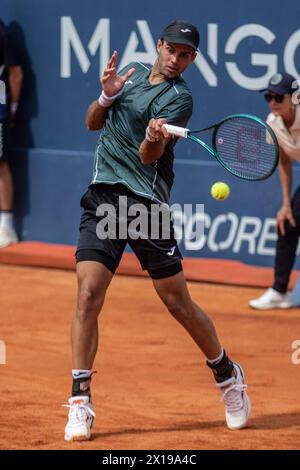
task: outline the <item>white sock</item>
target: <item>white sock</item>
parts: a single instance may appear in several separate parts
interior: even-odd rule
[[[92,374],[92,371],[90,370],[72,369],[72,375],[73,379],[84,378],[90,378]]]
[[[1,211],[0,216],[0,229],[8,229],[12,230],[14,229],[13,224],[13,212],[11,211]]]
[[[223,357],[224,353],[224,349],[222,347],[220,355],[217,358],[213,359],[207,359],[207,362],[211,364],[218,363]]]

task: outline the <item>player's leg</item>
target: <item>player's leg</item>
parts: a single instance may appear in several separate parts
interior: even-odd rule
[[[0,248],[2,248],[18,241],[17,235],[14,229],[13,220],[13,181],[11,171],[7,162],[8,156],[8,126],[9,126],[8,122],[0,122]]]
[[[11,172],[7,162],[0,159],[0,204],[1,210],[8,211],[12,211],[13,205],[13,182]]]
[[[158,279],[153,279],[154,286],[159,296],[162,300],[171,314],[187,331],[202,351],[207,359],[207,364],[213,372],[216,382],[216,386],[222,393],[223,399],[225,406],[225,413],[227,424],[230,429],[238,429],[245,427],[250,415],[250,401],[246,391],[247,386],[244,383],[244,374],[242,369],[239,364],[231,361],[221,346],[217,336],[215,328],[211,320],[191,298],[187,288],[186,282],[182,271],[170,277]]]
[[[208,359],[212,360],[221,355],[222,348],[218,339],[214,325],[211,320],[195,302],[191,299],[184,276],[183,270],[173,276],[161,279],[153,279],[153,283],[156,291],[168,310],[172,315],[187,331]]]
[[[102,237],[97,229],[101,218],[96,214],[101,204],[105,204],[106,210],[110,205],[114,214],[115,198],[114,189],[102,187],[88,190],[81,199],[81,205],[84,210],[81,218],[78,248],[76,253],[78,286],[77,306],[72,325],[72,351],[73,355],[72,364],[72,376],[73,380],[72,389],[72,395],[69,401],[69,416],[67,425],[65,429],[65,439],[69,441],[74,440],[85,440],[90,438],[92,424],[95,416],[91,399],[90,385],[92,377],[92,369],[98,345],[98,316],[104,301],[106,291],[120,260],[126,244],[126,240],[120,240],[112,238]]]
[[[292,307],[292,301],[290,295],[287,291],[291,273],[294,265],[300,232],[300,186],[294,194],[292,201],[292,209],[294,218],[296,222],[296,227],[293,227],[287,220],[285,223],[285,236],[278,232],[278,237],[276,245],[276,250],[274,270],[274,282],[272,288],[270,288],[261,296],[259,298],[250,300],[249,305],[253,308],[261,310],[266,310],[276,308],[284,309]]]
[[[77,272],[78,286],[77,305],[71,328],[72,356],[72,375],[73,379],[71,397],[68,404],[69,410],[68,420],[65,430],[65,440],[69,441],[80,440],[88,440],[91,435],[91,429],[94,422],[95,414],[91,398],[91,393],[90,386],[93,372],[92,371],[94,361],[98,347],[98,317],[101,311],[107,289],[114,274],[104,264],[94,261],[83,261],[77,263]]]
[[[207,364],[212,370],[218,387],[222,392],[225,405],[225,411],[228,428],[237,429],[245,426],[250,414],[250,402],[245,390],[243,371],[240,366],[230,360],[221,346],[214,326],[212,321],[190,297],[182,270],[181,261],[182,257],[177,245],[172,222],[167,210],[158,220],[151,216],[151,229],[160,227],[159,237],[153,238],[153,231],[148,232],[149,237],[137,240],[128,240],[133,250],[139,259],[142,267],[148,271],[153,281],[154,286],[159,296],[175,319],[184,327],[202,351],[207,359]],[[147,212],[153,214],[152,206]]]
[[[105,266],[99,262],[91,261],[83,261],[76,264],[77,268],[78,290],[76,311],[74,316],[71,330],[72,352],[72,365],[73,369],[91,370],[92,369],[98,345],[98,316],[102,307],[107,289],[114,274]]]

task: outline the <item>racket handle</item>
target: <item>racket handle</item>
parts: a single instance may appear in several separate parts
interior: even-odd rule
[[[177,126],[166,124],[164,124],[165,129],[172,135],[174,135],[180,137],[187,138],[189,129]]]

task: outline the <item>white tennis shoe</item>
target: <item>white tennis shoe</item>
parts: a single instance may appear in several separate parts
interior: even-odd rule
[[[68,422],[65,428],[65,441],[78,441],[89,440],[91,436],[91,429],[93,425],[96,414],[93,410],[93,405],[89,400],[89,396],[77,396],[73,397],[68,400],[69,405],[62,405],[69,408]]]
[[[289,293],[282,294],[272,288],[268,288],[264,294],[256,299],[250,300],[249,303],[250,307],[260,310],[276,309],[287,309],[293,306],[291,298]]]
[[[222,400],[225,406],[225,415],[228,428],[232,430],[240,429],[245,427],[250,416],[251,408],[251,402],[246,392],[247,386],[244,382],[244,374],[240,365],[236,363],[233,363],[235,374],[236,375],[222,383],[216,383],[217,388],[222,392]]]
[[[3,248],[8,246],[14,243],[17,243],[18,241],[18,237],[14,229],[8,228],[1,228],[0,231],[0,248]]]

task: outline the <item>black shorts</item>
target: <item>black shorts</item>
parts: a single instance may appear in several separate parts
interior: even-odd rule
[[[9,151],[9,141],[10,129],[10,125],[8,120],[0,120],[0,161],[8,161]]]
[[[142,269],[147,270],[152,279],[162,279],[176,274],[182,270],[182,257],[175,238],[173,224],[170,217],[170,212],[164,204],[159,205],[143,197],[138,196],[121,184],[110,185],[106,184],[91,185],[82,198],[80,204],[84,211],[81,217],[79,241],[76,256],[77,262],[84,261],[98,261],[105,265],[112,273],[116,271],[125,248],[128,243],[140,262]],[[151,217],[158,208],[163,209],[169,213],[169,218],[165,217],[162,223],[162,217],[153,219]],[[142,213],[144,225],[138,223],[138,217]],[[120,195],[122,200],[122,208],[120,208]],[[126,213],[133,214],[125,217]],[[159,219],[159,226],[156,224]]]

